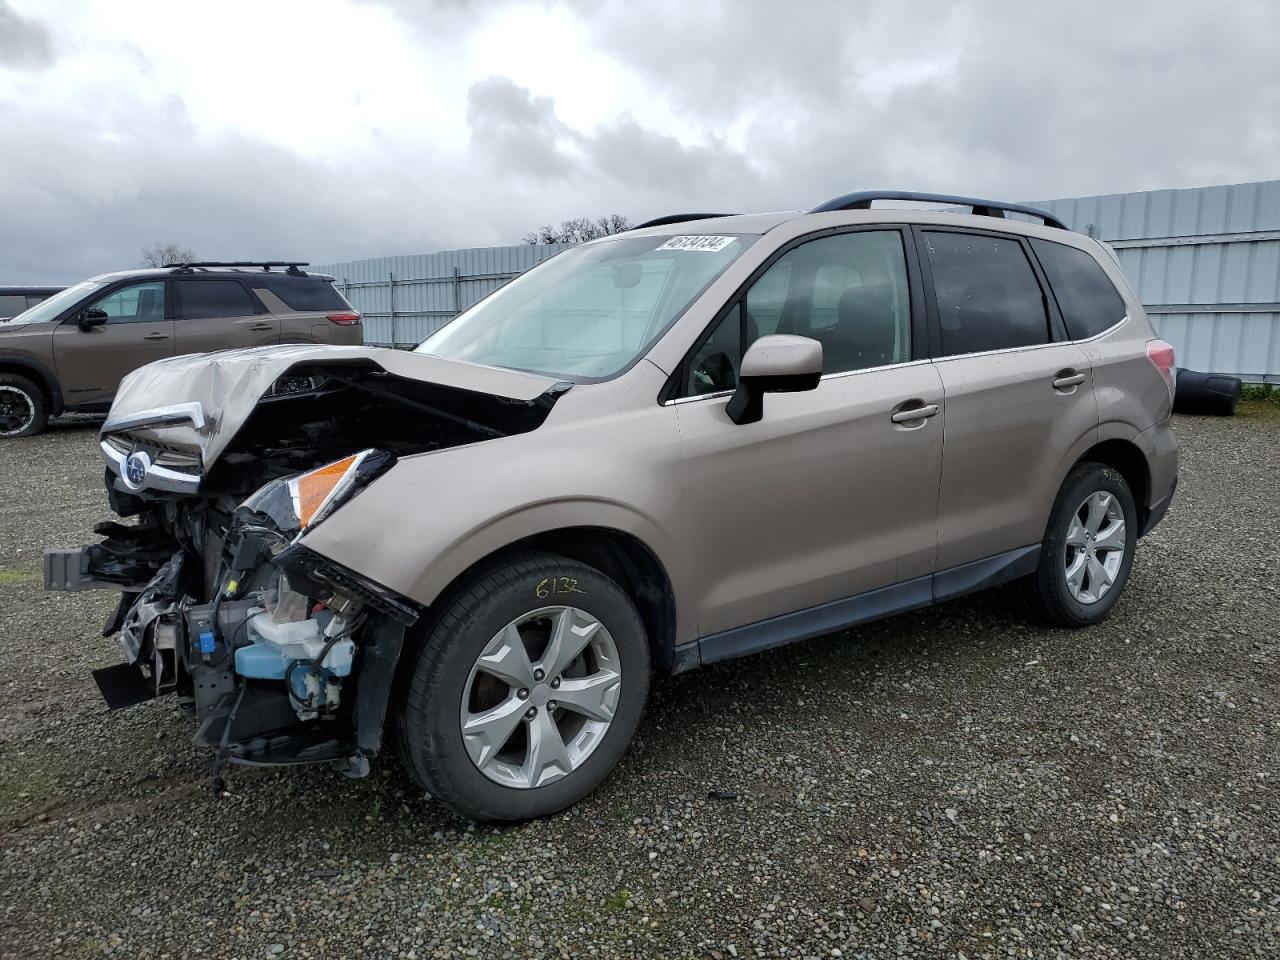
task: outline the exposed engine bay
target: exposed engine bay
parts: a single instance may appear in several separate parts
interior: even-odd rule
[[[94,673],[109,706],[119,708],[170,693],[196,717],[195,741],[215,750],[214,777],[227,761],[254,764],[332,763],[354,777],[364,775],[382,743],[385,719],[405,634],[423,613],[418,605],[306,548],[305,534],[393,468],[399,458],[525,432],[539,427],[567,385],[558,384],[533,400],[511,399],[391,374],[373,361],[341,359],[292,365],[271,384],[210,465],[183,438],[216,424],[216,414],[197,402],[163,406],[106,421],[101,437],[109,505],[123,519],[96,526],[102,542],[77,549],[46,551],[46,587],[53,590],[118,589],[122,596],[102,635],[116,635],[127,662]]]

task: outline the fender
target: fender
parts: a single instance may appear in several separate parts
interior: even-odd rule
[[[425,606],[429,606],[459,577],[482,560],[524,539],[569,528],[596,528],[628,535],[641,542],[655,557],[670,581],[677,614],[675,643],[696,639],[697,631],[691,605],[680,603],[690,581],[672,538],[645,514],[622,502],[599,497],[575,496],[523,504],[473,527],[455,528],[449,541],[433,552],[430,560],[421,569],[398,571],[397,582],[386,586]],[[343,541],[317,537],[330,523],[320,525],[304,545],[381,583],[374,573],[354,567],[342,548]]]
[[[40,385],[44,387],[49,398],[51,415],[60,415],[64,410],[63,399],[53,372],[41,362],[27,355],[0,351],[0,367],[17,367],[30,372]]]

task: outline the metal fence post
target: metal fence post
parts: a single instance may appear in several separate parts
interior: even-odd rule
[[[453,313],[455,317],[461,312],[461,278],[459,266],[453,266]]]
[[[391,346],[394,347],[398,346],[398,340],[396,336],[395,287],[395,282],[394,272],[389,272],[389,312],[390,334]]]

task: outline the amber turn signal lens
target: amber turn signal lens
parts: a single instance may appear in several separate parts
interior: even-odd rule
[[[294,482],[294,492],[295,508],[301,527],[305,529],[331,494],[358,459],[358,455],[351,455],[298,477]]]

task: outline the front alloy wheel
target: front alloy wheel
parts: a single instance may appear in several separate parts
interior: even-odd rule
[[[593,615],[573,606],[543,607],[515,619],[499,630],[475,661],[463,693],[460,718],[462,738],[472,762],[488,778],[503,785],[523,789],[546,785],[577,770],[600,744],[613,721],[622,687],[621,665],[616,647],[609,633]]]
[[[633,602],[620,585],[599,570],[568,558],[542,553],[524,553],[457,586],[433,606],[437,615],[420,638],[398,715],[398,738],[405,767],[428,793],[465,818],[487,821],[523,820],[554,813],[578,801],[602,781],[620,758],[638,727],[649,683],[649,640]]]

